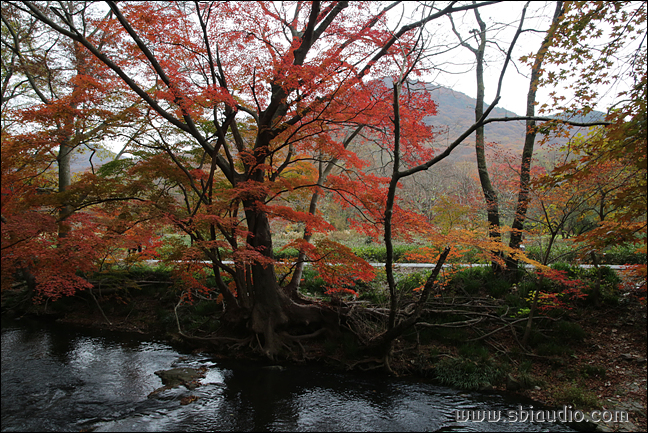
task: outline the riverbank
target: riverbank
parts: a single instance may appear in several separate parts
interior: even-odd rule
[[[622,410],[628,413],[630,422],[597,424],[600,431],[646,431],[646,310],[641,303],[621,297],[621,301],[613,305],[578,308],[559,323],[572,323],[571,327],[542,329],[532,340],[533,351],[522,351],[513,332],[500,332],[496,340],[472,345],[466,343],[472,332],[490,332],[477,326],[459,332],[450,328],[418,329],[406,334],[395,343],[392,370],[400,376],[422,376],[438,380],[442,384],[452,384],[445,376],[459,372],[464,377],[477,377],[481,381],[478,390],[504,392],[523,401],[530,399],[548,406],[560,408],[567,405],[580,410]],[[216,358],[243,358],[266,362],[250,351],[245,344],[217,342],[214,337],[238,338],[233,334],[225,334],[216,317],[220,308],[216,302],[197,301],[192,305],[177,306],[175,296],[162,294],[156,288],[145,287],[137,291],[96,294],[97,302],[87,294],[31,306],[22,313],[85,327],[140,333],[156,339],[161,338],[197,351],[213,353]],[[287,363],[325,362],[340,369],[377,370],[381,367],[380,360],[366,356],[350,334],[343,334],[336,339],[323,336],[302,342],[298,350],[284,358]],[[194,339],[182,338],[177,331],[179,322],[184,334],[198,337]],[[547,339],[542,333],[553,333]],[[3,301],[3,313],[7,303]]]

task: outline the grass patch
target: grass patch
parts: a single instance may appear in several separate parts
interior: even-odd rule
[[[487,348],[479,344],[471,343],[466,343],[459,348],[459,355],[467,358],[483,362],[486,362],[489,358],[489,353]]]
[[[480,267],[471,267],[462,269],[453,276],[450,282],[450,286],[463,291],[471,295],[475,295],[484,289],[487,294],[495,298],[501,298],[507,295],[511,290],[511,283],[505,279],[495,274],[491,267],[486,266]]]
[[[580,368],[580,374],[583,378],[596,377],[601,378],[605,378],[607,371],[604,367],[600,366],[589,365],[585,365]]]
[[[435,373],[436,377],[442,384],[453,387],[468,390],[475,390],[486,389],[502,381],[506,374],[505,369],[491,360],[483,361],[477,361],[463,357],[456,358],[444,358],[435,365]]]
[[[587,334],[586,332],[579,324],[567,321],[562,320],[557,323],[555,330],[559,334],[560,338],[570,342],[576,342],[580,343],[586,338]]]
[[[546,385],[544,381],[532,375],[531,371],[533,365],[531,361],[527,360],[522,362],[519,366],[517,370],[517,379],[522,389],[530,389],[536,386],[544,387]]]
[[[583,389],[577,386],[567,386],[567,387],[554,393],[554,397],[560,404],[570,404],[576,407],[586,409],[586,408],[601,407],[600,403],[595,394],[589,391]]]

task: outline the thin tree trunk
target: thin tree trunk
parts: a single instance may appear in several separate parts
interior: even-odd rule
[[[529,316],[526,325],[525,330],[521,344],[524,346],[526,346],[531,333],[533,320],[537,307],[539,296],[543,281],[543,277],[541,276],[538,282],[538,286],[535,292],[531,308],[530,307]]]
[[[309,206],[309,214],[315,215],[317,209],[317,205],[320,195],[319,187],[323,186],[326,179],[338,162],[338,158],[334,158],[329,161],[324,169],[322,169],[323,161],[320,162],[318,179],[317,184],[318,189],[313,194]],[[291,297],[295,298],[298,289],[300,285],[306,258],[305,252],[300,250],[291,281],[286,286],[286,291]],[[353,140],[363,129],[365,125],[360,125],[348,136],[345,139],[343,144],[346,150]],[[310,242],[312,235],[307,227],[305,226],[303,238],[306,242]]]
[[[393,210],[397,186],[401,176],[399,172],[400,166],[400,106],[399,101],[402,81],[393,84],[394,134],[394,143],[393,162],[391,178],[388,189],[384,215],[384,238],[386,249],[386,257],[385,266],[386,274],[390,296],[390,306],[388,324],[388,330],[394,329],[396,322],[397,304],[396,287],[393,269],[393,255],[392,222]],[[389,356],[389,352],[391,347],[390,344],[386,347],[385,356],[387,360]]]
[[[68,190],[71,184],[71,159],[73,152],[73,148],[67,145],[62,143],[59,148],[59,153],[57,157],[58,167],[58,192],[63,193]],[[66,219],[72,214],[72,208],[70,205],[63,203],[59,211],[58,224],[58,237],[61,238],[66,237],[69,231],[69,226]]]
[[[519,249],[521,244],[524,226],[529,199],[530,177],[531,163],[533,155],[536,136],[536,124],[535,120],[526,120],[526,132],[520,170],[520,184],[517,204],[513,222],[511,235],[509,245],[510,248]],[[550,46],[553,36],[557,29],[563,10],[562,1],[557,1],[555,10],[551,26],[536,56],[532,69],[530,85],[527,97],[527,102],[526,117],[535,117],[536,91],[545,55]],[[518,267],[518,260],[510,255],[507,259],[507,267],[508,271],[515,271]]]
[[[380,347],[383,353],[386,354],[390,351],[392,342],[418,321],[424,309],[425,305],[434,286],[437,278],[451,249],[447,246],[441,254],[433,271],[426,281],[420,296],[416,303],[416,307],[412,313],[377,337],[372,341],[371,346],[376,347]]]
[[[484,126],[480,125],[475,131],[475,151],[480,183],[485,201],[487,216],[489,238],[498,244],[501,240],[501,235],[499,209],[498,196],[491,182],[486,161],[485,146],[485,137]],[[474,13],[480,29],[474,33],[478,43],[477,49],[463,40],[461,36],[455,28],[454,23],[451,18],[451,22],[453,31],[458,38],[462,46],[470,50],[476,56],[476,70],[477,92],[475,108],[475,121],[479,121],[483,115],[484,111],[484,97],[485,93],[484,76],[484,58],[487,39],[486,36],[486,25],[482,19],[477,9],[475,9]],[[498,273],[502,270],[500,263],[496,260],[492,260],[492,266],[493,270]],[[497,249],[492,251],[493,257],[501,257],[502,253]]]
[[[487,219],[489,226],[489,238],[497,243],[501,242],[500,222],[498,198],[497,194],[491,182],[486,161],[484,125],[476,129],[476,155],[479,177],[485,201],[487,212]],[[477,85],[477,97],[475,109],[475,121],[477,121],[483,116],[484,95],[485,91],[483,74],[484,60],[484,56],[486,44],[486,26],[482,19],[477,9],[474,9],[475,15],[480,27],[479,39],[480,43],[478,49],[474,51],[477,59],[476,71]],[[502,270],[500,264],[494,259],[492,263],[493,270],[498,273]],[[492,255],[501,257],[502,252],[494,250]]]

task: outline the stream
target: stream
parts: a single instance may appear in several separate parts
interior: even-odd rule
[[[520,408],[529,409],[533,402],[520,402],[509,396],[491,393],[465,392],[432,384],[419,378],[393,378],[378,374],[364,374],[331,370],[321,366],[288,366],[283,368],[218,361],[205,354],[181,353],[165,342],[134,334],[85,329],[59,324],[7,319],[2,320],[2,431],[362,431],[576,431],[567,425],[556,422],[511,422],[507,414]],[[202,368],[207,370],[199,388],[191,391],[184,386],[160,391],[154,397],[146,397],[163,384],[154,372],[177,367]],[[457,420],[457,411],[488,410],[500,414],[498,422],[469,422]],[[183,405],[190,396],[198,397],[195,401]]]

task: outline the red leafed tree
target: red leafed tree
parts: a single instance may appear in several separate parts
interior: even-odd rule
[[[291,3],[239,2],[208,3],[156,2],[130,3],[105,2],[111,15],[95,22],[108,36],[101,46],[82,34],[75,19],[53,8],[56,17],[46,15],[32,2],[10,2],[13,7],[21,8],[86,49],[113,71],[116,80],[126,84],[149,109],[152,132],[144,160],[129,169],[129,178],[160,177],[165,181],[150,181],[149,200],[163,204],[166,218],[191,236],[194,246],[211,261],[229,319],[246,325],[258,338],[263,352],[273,358],[290,337],[279,332],[286,325],[338,320],[320,306],[293,299],[277,282],[270,223],[274,217],[305,224],[305,237],[330,227],[316,211],[317,196],[331,190],[341,201],[362,211],[365,220],[382,224],[388,179],[368,175],[356,150],[365,148],[389,127],[393,95],[379,78],[401,75],[393,60],[416,44],[413,30],[449,13],[479,7],[487,2],[459,6],[452,3],[441,9],[433,9],[394,30],[389,28],[387,17],[394,4],[387,6],[372,2],[303,2]],[[403,128],[403,160],[413,168],[430,160],[429,130],[420,123],[421,113],[431,114],[434,108],[429,101],[401,114]],[[334,263],[348,261],[351,252],[327,244],[307,246],[301,241],[302,260],[325,260],[333,272],[342,272]],[[294,205],[309,196],[309,208]],[[354,133],[361,125],[367,132],[364,137]],[[228,284],[221,274],[225,272],[234,283]],[[364,271],[351,277],[367,276]]]
[[[3,287],[7,286],[17,274],[23,274],[29,284],[31,294],[37,289],[39,296],[55,298],[92,286],[80,276],[91,271],[106,250],[106,241],[92,213],[74,214],[77,210],[88,206],[87,196],[75,195],[71,167],[72,158],[84,149],[94,155],[102,139],[116,135],[116,126],[126,128],[134,113],[134,105],[119,92],[119,86],[107,87],[106,67],[77,42],[61,38],[49,27],[17,8],[3,8],[2,13],[2,239],[2,269]],[[60,3],[62,13],[78,16],[88,37],[100,44],[105,34],[94,27],[82,4],[71,2]],[[48,9],[41,7],[42,13],[53,14]]]

